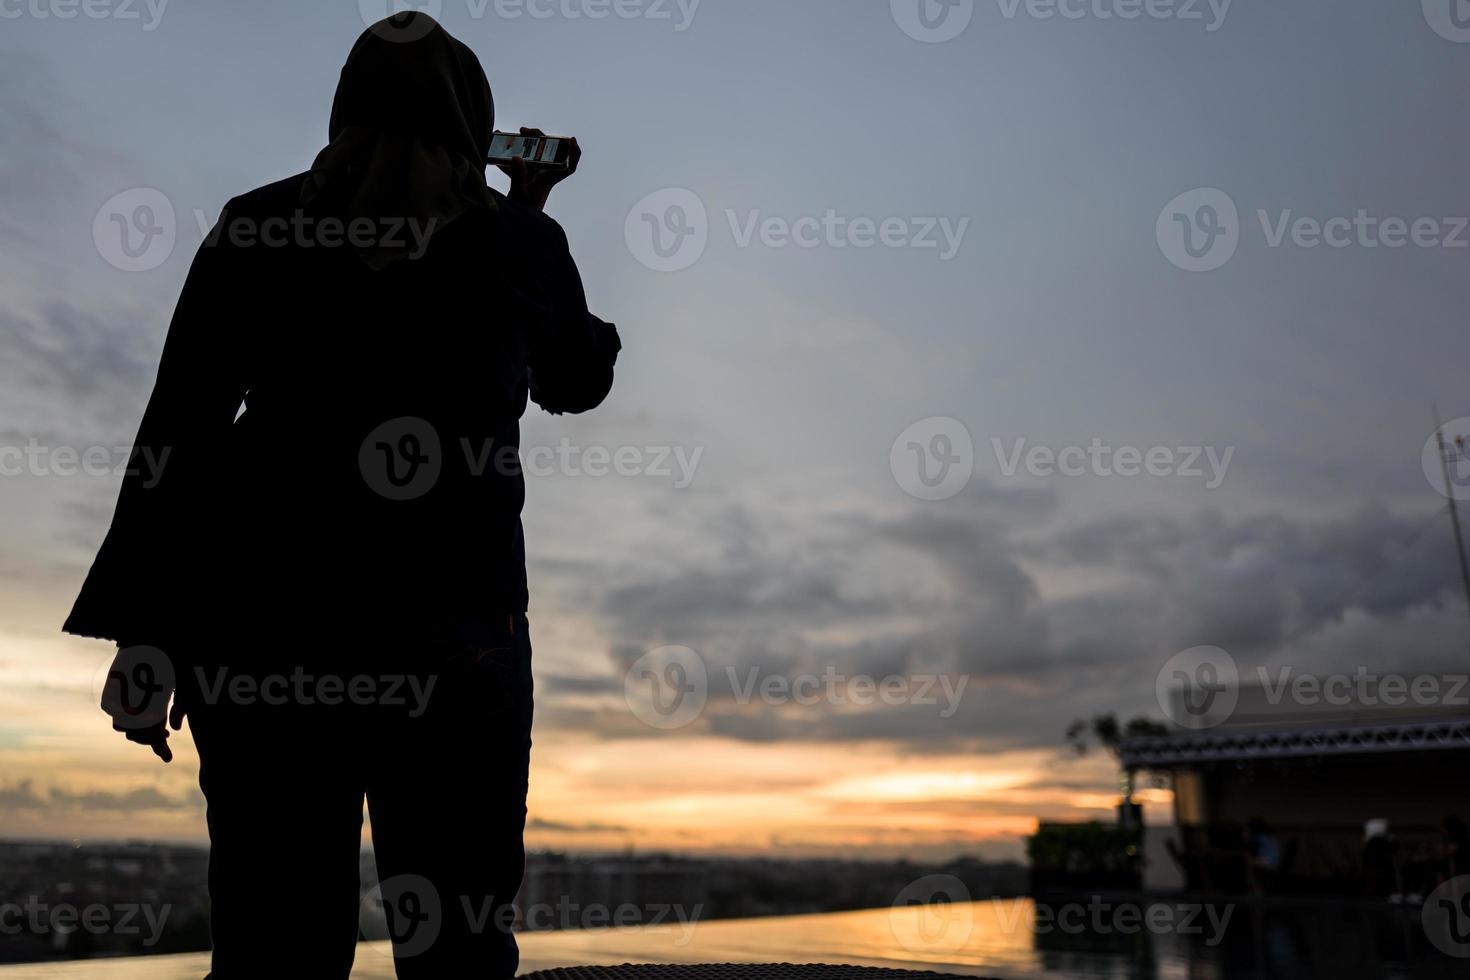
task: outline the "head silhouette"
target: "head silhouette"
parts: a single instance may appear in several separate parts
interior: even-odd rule
[[[334,142],[349,127],[379,131],[421,139],[482,166],[486,160],[494,125],[494,102],[489,82],[476,55],[425,13],[397,14],[367,28],[354,45],[342,70],[330,118],[329,137]]]
[[[476,55],[425,14],[413,13],[391,17],[366,30],[355,43],[341,72],[329,126],[330,142],[314,161],[301,193],[302,206],[349,220],[367,219],[379,228],[392,228],[399,219],[415,220],[426,229],[421,245],[469,209],[493,210],[497,206],[484,176],[494,124],[493,95]],[[403,237],[386,233],[352,248],[371,267],[377,269],[427,253]]]

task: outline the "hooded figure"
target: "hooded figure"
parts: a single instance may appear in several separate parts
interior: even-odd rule
[[[389,20],[403,25],[400,31],[369,29],[355,44],[342,71],[330,119],[328,146],[317,156],[303,190],[302,204],[331,210],[345,218],[414,217],[438,231],[468,208],[494,209],[496,205],[483,177],[494,125],[494,101],[488,81],[475,54],[424,14],[407,14]],[[407,246],[375,244],[358,251],[369,265],[378,269],[407,255]]]
[[[527,191],[522,167],[508,197],[489,189],[482,173],[494,120],[490,88],[474,54],[421,13],[376,24],[352,48],[331,113],[330,142],[308,171],[232,199],[194,260],[175,313],[111,526],[63,628],[119,644],[102,696],[115,728],[170,760],[169,734],[188,714],[208,806],[213,980],[280,974],[347,980],[359,931],[359,847],[364,800],[371,815],[376,862],[399,977],[513,976],[518,960],[507,913],[521,878],[532,702],[518,425],[529,398],[551,413],[590,411],[607,396],[620,343],[615,327],[591,315],[561,227],[539,210],[550,185]],[[307,914],[270,915],[288,905]]]

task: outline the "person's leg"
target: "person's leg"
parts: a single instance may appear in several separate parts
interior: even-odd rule
[[[511,931],[514,899],[524,871],[524,832],[532,708],[531,649],[523,615],[478,655],[461,656],[435,673],[419,678],[419,690],[428,692],[374,736],[368,776],[368,801],[376,859],[386,907],[397,907],[396,924],[390,921],[395,940],[395,967],[400,980],[427,978],[510,978],[518,967],[518,952]]]
[[[302,707],[230,703],[226,694],[207,705],[196,695],[188,717],[200,758],[200,784],[206,798],[210,839],[209,884],[213,954],[210,980],[291,976],[348,980],[358,934],[360,837],[364,791],[359,763],[340,712]]]

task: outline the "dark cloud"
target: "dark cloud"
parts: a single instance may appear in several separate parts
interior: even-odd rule
[[[529,830],[538,830],[562,833],[624,833],[629,832],[630,828],[624,825],[591,822],[575,824],[548,820],[541,818],[531,818],[526,825]]]
[[[54,216],[53,206],[76,196],[83,186],[81,174],[90,162],[95,167],[95,149],[61,130],[55,120],[64,115],[55,111],[64,90],[45,60],[31,52],[10,50],[0,62],[0,200],[5,201],[0,227],[11,233],[22,230],[22,220],[31,221]],[[76,111],[75,102],[66,102],[66,113]]]
[[[188,810],[202,805],[202,795],[196,790],[184,797],[171,797],[153,787],[141,787],[123,792],[88,791],[74,792],[61,788],[38,789],[31,780],[23,780],[0,788],[0,813],[18,813],[23,812],[51,814],[75,810],[115,812],[121,814],[163,810]]]
[[[0,385],[13,411],[23,404],[28,415],[23,426],[16,424],[14,413],[6,427],[7,439],[24,443],[30,436],[42,441],[56,439],[130,441],[132,433],[123,429],[137,425],[155,369],[163,329],[152,329],[127,316],[97,317],[60,301],[47,305],[36,318],[0,309]]]
[[[1284,661],[1320,671],[1392,666],[1411,649],[1423,669],[1435,666],[1438,638],[1460,613],[1453,558],[1439,513],[1400,515],[1373,503],[1336,520],[1300,521],[1278,514],[1232,519],[1216,513],[1103,520],[1047,531],[1052,509],[1027,501],[1031,520],[996,520],[1014,501],[985,501],[983,493],[954,511],[921,508],[895,517],[844,512],[792,525],[775,519],[759,532],[751,513],[731,513],[699,530],[724,534],[719,561],[682,558],[672,549],[646,569],[625,569],[601,605],[611,636],[612,672],[550,679],[549,694],[605,695],[614,708],[553,707],[557,724],[621,735],[653,735],[616,706],[627,667],[652,647],[675,643],[696,649],[709,667],[709,705],[689,730],[751,742],[880,740],[932,750],[985,750],[1056,745],[1071,718],[1104,711],[1156,715],[1154,673],[1171,654],[1201,643],[1225,647],[1245,666]],[[844,677],[901,675],[913,683],[938,673],[962,694],[947,713],[945,689],[929,688],[930,703],[858,705],[844,695],[807,705],[736,697],[750,677],[795,678],[830,670]],[[1081,571],[1097,584],[1048,598],[1047,576]]]

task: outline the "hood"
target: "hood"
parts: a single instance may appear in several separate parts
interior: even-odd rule
[[[300,194],[303,206],[348,220],[367,218],[385,233],[370,243],[351,246],[367,265],[377,270],[406,258],[421,258],[431,237],[470,208],[494,210],[497,204],[485,181],[485,167],[495,119],[491,88],[476,55],[427,15],[415,12],[393,16],[372,26],[359,37],[342,69],[329,124],[329,143],[318,155]],[[399,234],[406,221],[425,233],[416,239]]]
[[[416,12],[392,16],[368,28],[355,43],[342,70],[330,118],[329,141],[335,141],[350,128],[363,128],[413,136],[434,144],[481,166],[487,159],[494,122],[494,102],[489,82],[476,55],[428,15]]]

